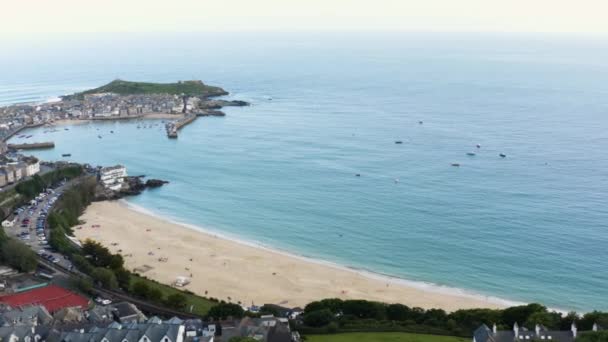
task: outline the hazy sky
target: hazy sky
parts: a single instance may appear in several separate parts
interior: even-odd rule
[[[85,0],[0,0],[0,33],[109,32],[192,31],[259,29],[263,30],[304,30],[308,29],[359,30],[386,30],[459,31],[540,32],[608,33],[608,0],[271,0],[105,0],[101,1]]]

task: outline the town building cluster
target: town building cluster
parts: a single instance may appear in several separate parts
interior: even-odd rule
[[[474,331],[472,342],[520,342],[531,341],[538,342],[542,341],[553,342],[574,342],[582,332],[579,332],[575,323],[572,323],[570,330],[550,330],[540,324],[536,324],[534,330],[529,330],[524,327],[520,327],[516,321],[511,330],[498,330],[495,324],[491,328],[484,324]],[[598,324],[594,324],[592,330],[593,331],[603,330]]]
[[[32,176],[40,172],[40,163],[38,159],[32,156],[26,156],[15,154],[9,155],[6,143],[0,141],[0,188],[16,183],[24,178]]]
[[[67,99],[53,102],[38,104],[22,104],[0,107],[0,138],[5,140],[26,127],[33,127],[65,119],[115,119],[136,117],[146,114],[158,113],[173,114],[192,112],[198,108],[201,99],[193,96],[183,97],[178,95],[158,94],[121,95],[113,93],[86,94],[83,99]]]
[[[112,303],[108,300],[101,300],[96,304],[90,303],[87,298],[55,285],[50,285],[15,294],[0,296],[0,341],[63,342],[106,342],[114,341],[129,342],[133,341],[160,342],[188,342],[192,341],[217,342],[229,341],[232,337],[249,337],[262,342],[291,342],[300,340],[299,334],[290,330],[288,319],[268,315],[257,318],[230,319],[219,321],[204,321],[200,319],[182,319],[175,317],[164,320],[156,316],[148,318],[134,304],[127,302]]]

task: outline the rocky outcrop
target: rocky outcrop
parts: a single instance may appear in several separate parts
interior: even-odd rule
[[[213,100],[209,100],[201,101],[202,102],[198,106],[202,109],[219,109],[226,106],[247,106],[250,104],[249,103],[245,101],[235,100],[225,100],[211,99]]]
[[[165,184],[170,183],[167,181],[156,179],[150,179],[145,182],[145,187],[150,188],[155,188],[160,187]]]
[[[126,177],[123,185],[121,189],[117,191],[107,189],[100,185],[96,186],[95,196],[95,200],[99,201],[120,199],[127,196],[132,196],[141,194],[145,190],[149,188],[157,188],[170,182],[158,179],[151,179],[143,181],[144,176],[129,176],[131,177]]]

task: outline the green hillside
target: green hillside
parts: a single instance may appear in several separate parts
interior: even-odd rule
[[[174,83],[161,83],[135,82],[120,80],[115,80],[100,87],[62,97],[64,100],[79,99],[83,99],[84,95],[100,93],[114,93],[122,95],[143,94],[167,94],[178,95],[182,94],[196,96],[218,96],[228,94],[223,88],[206,85],[201,81],[181,81]]]

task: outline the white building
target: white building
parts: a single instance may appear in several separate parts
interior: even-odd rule
[[[25,175],[28,176],[32,176],[40,172],[40,163],[38,159],[34,157],[30,157],[28,158],[24,158],[24,161],[26,165],[25,172],[26,170]]]
[[[105,188],[110,189],[115,191],[121,189],[125,177],[127,177],[127,171],[125,166],[119,165],[108,167],[102,168],[99,173],[99,178],[101,183],[103,184]]]

